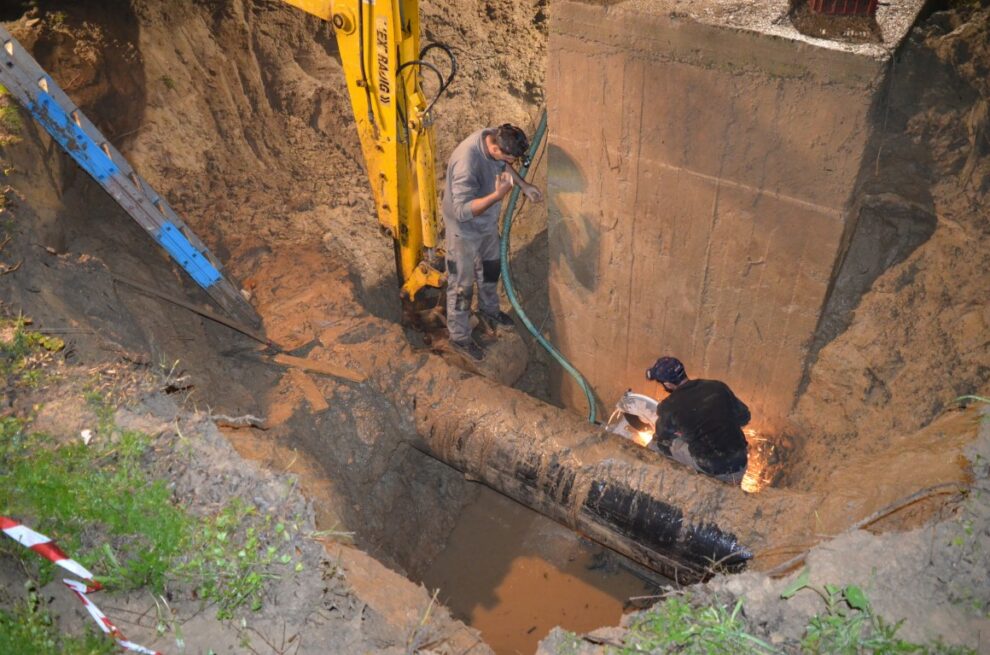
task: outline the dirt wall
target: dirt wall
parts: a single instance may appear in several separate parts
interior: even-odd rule
[[[814,434],[804,444],[802,457],[795,464],[794,482],[813,487],[828,472],[835,453],[865,452],[880,470],[914,440],[913,434],[968,393],[986,395],[990,385],[990,275],[990,233],[986,210],[990,188],[990,84],[990,12],[972,10],[935,13],[905,44],[893,65],[875,163],[862,185],[865,213],[837,278],[836,289],[860,286],[869,289],[855,302],[830,306],[821,347],[809,372],[807,387],[796,407],[795,419]]]

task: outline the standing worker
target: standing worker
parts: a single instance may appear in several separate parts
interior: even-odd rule
[[[739,484],[746,470],[747,462],[747,442],[740,428],[750,421],[750,412],[746,405],[737,398],[724,382],[712,380],[689,380],[682,362],[673,357],[661,357],[646,373],[646,378],[660,383],[669,394],[659,405],[654,442],[660,450],[677,461],[700,472],[733,484]]]
[[[447,324],[452,348],[477,361],[484,359],[484,352],[471,338],[470,318],[476,270],[481,270],[478,279],[478,306],[480,317],[493,330],[498,326],[513,326],[512,318],[500,309],[497,288],[500,272],[498,223],[502,198],[517,184],[531,202],[542,202],[542,192],[521,178],[511,164],[524,156],[528,148],[528,139],[522,130],[510,124],[504,124],[499,127],[482,129],[470,135],[455,148],[448,162],[442,210],[446,230],[447,304]]]

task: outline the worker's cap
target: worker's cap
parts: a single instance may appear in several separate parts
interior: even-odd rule
[[[681,361],[673,357],[666,356],[658,359],[651,368],[647,369],[645,379],[662,383],[679,384],[686,378],[686,374],[684,366]]]
[[[496,131],[495,140],[500,149],[507,154],[513,157],[524,157],[529,147],[528,139],[524,131],[508,122],[499,126]]]

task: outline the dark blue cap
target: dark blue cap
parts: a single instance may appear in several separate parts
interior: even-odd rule
[[[687,377],[684,366],[681,361],[673,357],[660,357],[651,368],[646,371],[646,379],[662,383],[679,384]]]

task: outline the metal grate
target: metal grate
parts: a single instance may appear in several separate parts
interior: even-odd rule
[[[808,0],[808,6],[811,11],[815,13],[827,15],[854,16],[875,16],[878,4],[878,0]]]

